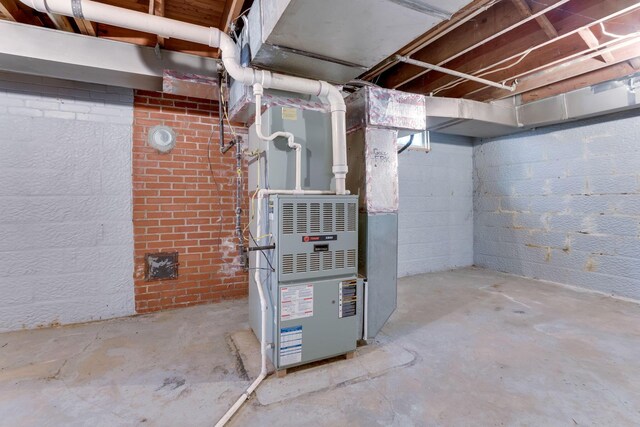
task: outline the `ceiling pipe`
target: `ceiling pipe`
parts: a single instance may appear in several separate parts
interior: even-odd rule
[[[403,56],[397,56],[396,58],[398,61],[435,71],[455,76],[460,78],[477,82],[482,84],[500,89],[507,90],[512,92],[516,90],[516,85],[515,81],[510,87],[504,84],[498,83],[479,77],[449,69],[421,61],[416,60]]]
[[[403,48],[404,49],[397,53],[402,56],[410,56],[427,46],[433,43],[448,34],[452,31],[473,19],[499,2],[501,0],[495,0],[486,5],[481,6],[468,15],[454,23],[427,40],[422,42],[417,45]],[[364,80],[370,80],[384,72],[398,63],[395,55],[391,57],[379,64],[371,70],[359,77]]]
[[[503,35],[520,26],[525,24],[570,1],[571,0],[560,0],[560,1],[543,9],[512,25],[474,44],[450,57],[445,59],[436,64],[440,66],[455,59]],[[396,89],[427,73],[429,70],[423,72],[416,75],[397,84],[392,88]]]
[[[347,194],[346,185],[347,163],[345,105],[342,95],[338,89],[326,82],[295,77],[241,66],[239,49],[228,35],[216,28],[197,25],[88,0],[19,0],[24,4],[43,13],[53,13],[83,19],[158,35],[166,39],[173,38],[201,44],[220,49],[222,61],[227,72],[233,79],[249,86],[259,82],[263,87],[304,94],[317,96],[330,107],[332,130],[333,168],[336,194],[342,195]]]
[[[593,21],[585,25],[565,33],[553,39],[551,39],[530,48],[475,71],[473,75],[478,76],[488,75],[499,70],[488,71],[497,66],[522,57],[534,51],[579,33],[581,31],[634,11],[640,8],[640,2],[601,18]],[[593,50],[589,48],[563,59],[555,61],[550,64],[546,64],[533,70],[537,71],[553,64],[559,63]],[[443,90],[448,90],[450,85],[451,86],[461,82],[461,80],[455,80],[439,87],[432,92],[439,92]],[[506,81],[518,78],[530,73],[533,71],[528,69],[527,73],[509,77]],[[604,43],[599,46],[601,48],[610,44],[616,40]],[[468,93],[468,95],[478,92],[479,90]]]

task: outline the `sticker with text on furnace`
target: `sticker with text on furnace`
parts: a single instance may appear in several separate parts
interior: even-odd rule
[[[281,294],[280,303],[280,313],[281,321],[285,321],[309,317],[313,316],[313,284],[306,284],[308,285],[289,286],[281,287],[280,290]]]

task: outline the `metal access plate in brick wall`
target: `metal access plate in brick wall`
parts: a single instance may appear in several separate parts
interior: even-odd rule
[[[161,252],[159,253],[151,253],[145,254],[145,280],[149,281],[160,280],[169,280],[178,278],[178,266],[179,264],[178,259],[179,255],[178,252]]]

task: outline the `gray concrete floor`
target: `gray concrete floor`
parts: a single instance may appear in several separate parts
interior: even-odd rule
[[[254,396],[232,421],[232,426],[316,426],[508,425],[565,426],[588,425],[640,425],[640,305],[532,280],[472,268],[401,279],[399,286],[399,307],[372,347],[359,349],[357,358],[300,371],[281,380],[271,377],[264,382],[264,395]],[[124,425],[161,426],[212,426],[250,382],[230,335],[248,327],[246,300],[76,326],[0,334],[0,426],[105,426]]]

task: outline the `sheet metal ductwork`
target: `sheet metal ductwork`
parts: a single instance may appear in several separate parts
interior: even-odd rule
[[[469,4],[470,0],[451,0],[447,2],[428,0],[255,0],[248,16],[249,24],[249,44],[251,48],[251,64],[272,70],[337,83],[346,83],[385,59],[439,23],[450,18],[456,11]]]
[[[499,137],[535,128],[590,118],[632,109],[640,107],[640,74],[627,78],[603,83],[526,104],[519,104],[519,97],[512,98],[491,103],[486,103],[463,99],[424,97],[427,120],[426,126],[428,130],[450,134],[481,138]]]

